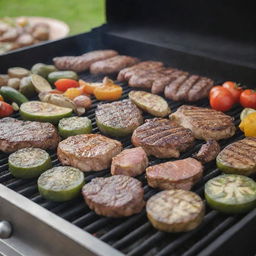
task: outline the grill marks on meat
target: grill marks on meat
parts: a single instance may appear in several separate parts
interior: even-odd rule
[[[255,172],[256,170],[256,138],[254,137],[248,137],[246,138],[232,143],[226,147],[221,151],[217,157],[217,161],[221,161],[222,164],[226,166],[230,169],[243,170],[244,174],[248,175]]]
[[[126,68],[121,70],[118,75],[117,80],[120,81],[128,81],[132,76],[137,74],[138,72],[142,70],[145,71],[150,71],[150,70],[154,71],[163,69],[163,63],[158,61],[144,61],[130,67]]]
[[[93,74],[107,74],[116,73],[125,68],[131,66],[135,64],[139,61],[138,59],[133,57],[122,55],[118,55],[101,61],[94,62],[90,67],[90,72]]]
[[[108,138],[102,135],[96,134],[84,134],[80,135],[72,136],[64,140],[59,143],[57,151],[58,158],[63,165],[69,165],[78,168],[84,172],[91,171],[98,171],[103,170],[110,167],[112,158],[121,152],[122,148],[122,145],[119,141]]]
[[[182,126],[191,130],[193,134],[197,139],[210,140],[210,139],[217,140],[228,138],[235,134],[235,127],[233,122],[233,118],[219,111],[207,108],[198,107],[192,106],[184,105],[179,107],[177,111],[170,115],[170,119],[174,120]]]
[[[141,112],[136,105],[131,102],[131,101],[127,99],[125,100],[109,103],[98,105],[96,111],[95,111],[97,123],[102,132],[108,132],[104,130],[110,128],[118,137],[118,133],[128,134],[133,132],[135,128],[136,128],[143,123],[143,118]]]
[[[84,54],[80,56],[71,56],[55,57],[53,60],[54,64],[58,69],[63,70],[72,70],[76,72],[81,72],[86,70],[89,69],[90,65],[95,62],[98,61],[113,57],[119,54],[117,53],[119,52],[112,50],[98,50],[96,51],[92,51]]]
[[[189,75],[188,73],[184,72],[185,73],[181,75],[175,80],[165,87],[165,91],[164,91],[166,99],[167,98],[176,101],[184,101],[193,102],[207,97],[211,88],[214,84],[214,81],[208,78],[195,75]]]
[[[145,204],[143,199],[144,193],[141,182],[134,178],[128,176],[120,175],[116,175],[106,178],[95,178],[89,183],[85,185],[82,190],[82,193],[86,202],[90,209],[94,210],[97,214],[110,217],[118,217],[129,216],[140,212],[143,208]]]
[[[111,170],[111,174],[113,175],[117,175],[119,174],[129,176],[136,176],[142,174],[145,170],[148,165],[148,159],[146,154],[142,147],[135,147],[137,148],[133,148],[124,150],[119,154],[112,159]]]
[[[174,161],[167,162],[149,167],[146,170],[146,174],[148,183],[151,187],[169,190],[170,189],[179,189],[190,190],[195,183],[202,177],[203,172],[203,168],[202,164],[198,161],[192,158],[186,158],[186,159]]]
[[[132,138],[132,142],[134,146],[141,146],[145,151],[149,155],[153,155],[159,158],[169,158],[173,157],[177,158],[180,156],[180,152],[184,151],[191,147],[194,143],[194,137],[189,129],[184,128],[176,123],[170,120],[158,118],[148,120],[142,125],[137,128],[133,133]]]
[[[31,147],[35,147],[43,149],[55,149],[60,141],[56,128],[52,124],[39,122],[23,121],[7,117],[9,118],[4,118],[0,120],[0,151],[7,152],[5,153],[10,153],[22,148]]]
[[[217,141],[213,140],[209,140],[205,143],[207,144],[203,144],[198,153],[193,156],[194,158],[203,163],[206,163],[211,161],[215,159],[217,159],[216,158],[220,151],[220,146]]]

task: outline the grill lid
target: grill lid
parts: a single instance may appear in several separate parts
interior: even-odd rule
[[[130,0],[121,1],[115,0],[107,0],[106,9],[107,21],[113,34],[126,38],[149,43],[190,53],[244,66],[256,68],[256,36],[255,32],[256,18],[253,7],[248,3],[232,2],[232,6],[225,1],[205,1],[199,0],[186,2],[177,0],[168,1],[162,0],[157,1],[151,0],[146,1]]]

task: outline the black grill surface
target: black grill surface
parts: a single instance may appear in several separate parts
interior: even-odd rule
[[[69,202],[57,203],[46,200],[38,194],[36,179],[28,180],[16,179],[8,172],[8,155],[0,153],[0,183],[15,191],[59,216],[63,218],[124,253],[128,255],[155,255],[159,256],[168,255],[197,255],[201,251],[221,234],[246,217],[246,215],[235,215],[231,216],[225,215],[213,210],[206,206],[206,211],[203,223],[195,230],[185,233],[164,233],[153,228],[147,219],[145,209],[139,214],[130,217],[117,219],[104,217],[98,215],[89,209],[83,200],[82,196]],[[205,164],[204,177],[191,189],[204,199],[203,189],[206,182],[210,179],[220,174],[220,170],[216,169],[215,161]],[[92,108],[84,115],[92,120],[93,126],[93,133],[100,133],[95,122],[95,110],[98,104],[102,104],[93,98],[93,103]],[[136,178],[140,180],[143,184],[146,200],[159,191],[151,188],[147,184],[144,173]],[[105,171],[85,173],[87,182],[96,177],[105,177],[110,176],[110,170],[103,170]],[[220,141],[222,148],[230,143],[243,137],[242,133],[238,129],[235,136],[226,140]],[[198,151],[203,142],[198,140],[196,146],[190,150],[182,154],[180,158],[186,158]],[[227,113],[235,118],[235,124],[239,125],[239,115],[241,111],[241,107],[236,107]],[[80,77],[87,81],[100,81],[104,77],[96,76],[92,76],[87,73],[83,73]],[[157,159],[154,157],[150,157],[150,165],[154,165],[163,162],[168,161],[173,159]],[[130,136],[120,140],[125,148],[131,148]],[[124,84],[119,83],[123,88],[123,94],[122,99],[126,98],[131,88]],[[184,103],[168,101],[173,113],[176,109]],[[50,152],[54,167],[60,165],[55,152]],[[208,100],[197,102],[198,106],[208,106]],[[153,118],[149,114],[144,114],[144,118]],[[13,117],[20,118],[19,114],[14,114]]]

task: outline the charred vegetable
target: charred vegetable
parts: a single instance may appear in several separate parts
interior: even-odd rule
[[[91,133],[92,129],[92,127],[91,120],[86,117],[68,117],[70,118],[65,118],[61,119],[58,125],[59,134],[64,138],[66,138],[70,136],[72,136],[80,134],[86,134]]]
[[[216,163],[218,168],[222,171],[226,173],[234,174],[249,175],[256,172],[256,161],[255,157],[256,151],[256,138],[254,137],[248,137],[246,138],[232,143],[223,149],[218,155],[216,159]]]
[[[9,169],[12,175],[18,178],[25,178],[23,179],[37,177],[52,166],[51,160],[49,155],[46,151],[39,148],[23,148],[10,155],[8,159]]]
[[[36,95],[36,91],[34,86],[31,80],[31,76],[27,76],[29,77],[23,77],[20,82],[20,84],[19,91],[27,97],[34,97]]]
[[[49,103],[37,101],[29,101],[31,102],[23,103],[20,108],[20,113],[21,117],[25,120],[36,121],[41,121],[45,122],[58,123],[60,119],[71,116],[72,114],[72,108],[60,107]]]
[[[176,189],[169,190],[163,191],[153,196],[147,201],[146,208],[148,218],[154,227],[162,231],[171,232],[181,232],[188,231],[194,229],[202,222],[204,215],[204,204],[201,198],[196,194],[190,191]]]
[[[8,70],[8,74],[10,78],[22,78],[27,76],[30,75],[30,71],[24,68],[18,67],[12,67],[14,68],[9,68]]]
[[[38,63],[32,66],[31,71],[34,75],[35,74],[39,75],[45,78],[47,78],[49,74],[49,73],[57,71],[56,67],[53,65],[47,65],[42,63]]]
[[[38,190],[42,196],[49,200],[56,201],[65,201],[70,200],[74,198],[79,195],[82,188],[84,184],[84,174],[79,169],[68,166],[63,166],[59,167],[55,167],[45,172],[39,177],[38,182]]]
[[[36,74],[32,74],[34,75],[31,75],[31,81],[34,86],[35,90],[39,93],[43,92],[47,92],[51,90],[52,90],[51,86],[47,80],[41,76]]]
[[[98,105],[96,112],[96,122],[101,132],[108,135],[116,137],[126,136],[132,133],[137,127],[143,123],[143,118],[139,109],[129,100],[122,100],[124,101],[119,101],[111,103],[104,104]]]
[[[8,81],[7,85],[9,85],[7,86],[15,89],[18,90],[20,86],[20,79],[18,78],[10,78]]]
[[[227,213],[241,213],[246,212],[252,209],[256,206],[256,183],[250,178],[240,175],[221,175],[210,180],[206,183],[205,188],[205,197],[209,205],[213,208],[222,212]]]
[[[0,93],[4,98],[6,100],[17,103],[19,105],[21,105],[23,103],[28,102],[28,99],[21,93],[15,89],[10,87],[4,86],[0,88]]]
[[[129,96],[130,100],[136,105],[143,110],[157,117],[164,117],[168,115],[171,111],[169,107],[167,102],[160,96],[150,93],[143,91],[130,91]]]

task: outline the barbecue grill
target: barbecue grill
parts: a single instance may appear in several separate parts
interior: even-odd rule
[[[212,78],[217,84],[227,80],[233,80],[252,87],[255,82],[256,61],[255,32],[256,17],[251,6],[237,4],[227,5],[222,1],[189,1],[185,3],[180,1],[126,1],[108,0],[106,4],[107,24],[88,32],[52,42],[30,47],[23,50],[19,50],[0,56],[0,73],[6,72],[9,67],[20,66],[29,68],[37,62],[50,63],[53,57],[64,55],[78,55],[91,50],[102,49],[114,49],[123,54],[139,57],[143,60],[161,60],[167,65]],[[37,189],[36,179],[24,180],[14,178],[8,171],[8,155],[0,153],[0,236],[0,254],[11,256],[29,255],[105,255],[155,255],[159,256],[168,255],[254,255],[256,251],[255,237],[256,231],[256,209],[244,215],[224,215],[207,207],[203,223],[195,230],[185,233],[170,234],[154,229],[148,221],[144,210],[139,214],[126,218],[116,219],[99,216],[88,208],[81,197],[65,203],[50,202],[40,196]],[[202,197],[205,182],[221,173],[213,161],[205,165],[204,176],[192,189]],[[92,107],[86,114],[93,122],[93,133],[99,132],[95,122],[95,107],[100,103],[94,99]],[[146,200],[158,191],[147,186],[144,174],[137,177],[143,184]],[[105,177],[110,175],[109,170],[86,173],[86,183],[97,176]],[[93,76],[86,72],[79,75],[85,81],[100,81],[103,76]],[[222,148],[230,143],[244,137],[238,130],[234,137],[220,142]],[[182,154],[181,159],[190,156],[200,148],[203,141],[198,141],[194,148]],[[236,126],[239,122],[240,107],[236,107],[227,113],[235,118]],[[120,140],[125,148],[132,148],[129,136]],[[126,98],[131,88],[125,83],[121,83],[124,92],[122,98]],[[173,112],[184,103],[168,101]],[[54,166],[60,165],[54,152],[50,152]],[[166,161],[150,157],[150,165]],[[195,105],[208,107],[208,100],[201,100]],[[12,116],[20,119],[19,113]],[[151,118],[146,113],[144,118]],[[113,74],[112,79],[117,78]]]

